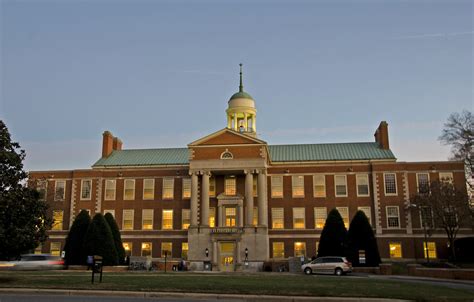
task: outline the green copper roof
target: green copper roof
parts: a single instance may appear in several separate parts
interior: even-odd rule
[[[252,96],[251,96],[247,93],[243,91],[240,91],[232,95],[230,99],[229,100],[240,98],[252,99],[253,100]]]
[[[396,159],[391,151],[381,149],[377,143],[335,143],[333,144],[310,144],[288,145],[269,145],[270,159],[275,162],[325,161],[352,160]],[[115,151],[108,157],[99,159],[92,167],[131,166],[168,165],[184,165],[189,164],[187,148],[170,148],[166,149],[135,149]]]

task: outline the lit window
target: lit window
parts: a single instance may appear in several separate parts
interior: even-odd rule
[[[335,193],[336,197],[346,197],[347,195],[347,186],[346,175],[335,175]]]
[[[346,229],[349,228],[349,208],[347,207],[336,207],[336,208],[340,214],[344,222]]]
[[[282,198],[283,196],[283,176],[271,176],[271,194],[272,198]]]
[[[122,230],[133,230],[134,214],[134,210],[128,209],[130,210],[123,210],[123,225]]]
[[[182,209],[182,229],[188,229],[190,225],[190,209]]]
[[[191,179],[189,178],[183,178],[182,181],[182,199],[189,199],[191,196]]]
[[[116,198],[116,180],[106,180],[105,183],[105,200],[115,200]]]
[[[142,229],[145,230],[152,230],[153,228],[153,209],[143,209],[142,212]]]
[[[225,178],[225,195],[227,195],[231,196],[236,195],[236,178],[234,177],[228,177],[230,178]]]
[[[216,195],[216,184],[215,179],[214,177],[210,177],[209,182],[209,196],[211,197],[215,197]]]
[[[292,196],[295,197],[304,197],[304,176],[300,175],[295,175],[293,176],[292,177]]]
[[[368,175],[364,174],[360,175],[356,175],[357,189],[357,195],[360,196],[369,196],[369,184]]]
[[[236,225],[236,208],[234,207],[226,207],[225,210],[225,222],[227,227],[232,227]]]
[[[40,244],[35,248],[34,253],[35,254],[42,254],[42,244]]]
[[[174,197],[174,179],[172,178],[164,178],[163,181],[163,191],[162,198],[165,199],[173,199]]]
[[[135,180],[133,179],[127,179],[125,180],[124,181],[124,200],[134,200],[135,198]]]
[[[320,229],[324,228],[325,223],[327,216],[327,211],[326,207],[315,207],[314,209],[315,223],[315,227],[316,229]]]
[[[81,199],[84,200],[90,200],[91,198],[92,180],[82,180],[81,187]]]
[[[161,257],[172,257],[172,242],[162,242],[161,245]]]
[[[398,228],[400,227],[399,218],[399,210],[398,206],[388,206],[386,207],[387,219],[387,227],[390,228]]]
[[[453,173],[449,172],[440,172],[439,174],[439,178],[440,182],[452,184],[453,182]]]
[[[142,242],[141,247],[141,255],[142,257],[151,256],[152,252],[152,243],[150,242]]]
[[[55,191],[54,200],[57,201],[63,201],[65,198],[65,188],[66,182],[63,180],[57,180],[55,183]]]
[[[358,210],[363,211],[366,216],[369,222],[370,225],[371,223],[371,207],[369,206],[361,206],[363,207],[358,207]]]
[[[396,174],[394,173],[387,173],[385,174],[384,175],[385,193],[385,195],[397,195],[397,189],[396,178]]]
[[[154,179],[144,179],[143,182],[143,199],[146,200],[152,200],[154,199],[154,195],[155,181]]]
[[[165,230],[169,230],[173,229],[173,210],[163,210],[162,213],[162,229]]]
[[[284,243],[285,242],[274,242],[272,243],[273,253],[273,258],[285,258]]]
[[[258,190],[257,181],[257,177],[254,177],[253,175],[253,196],[256,197],[258,196]]]
[[[258,224],[258,207],[254,207],[253,214],[253,219],[252,224],[255,226],[259,225]]]
[[[132,242],[123,242],[123,247],[125,251],[125,255],[128,256],[132,256],[132,246],[133,248]]]
[[[295,242],[294,245],[294,256],[297,257],[306,257],[306,246],[305,242]]]
[[[51,242],[50,249],[50,254],[53,256],[60,256],[61,252],[61,242]]]
[[[272,228],[275,229],[283,229],[284,227],[284,209],[282,208],[272,208]]]
[[[390,254],[390,258],[402,258],[402,247],[401,243],[397,242],[393,242],[389,243]]]
[[[433,215],[431,207],[425,206],[421,207],[420,208],[420,217],[421,227],[432,228],[434,224],[433,221]]]
[[[188,256],[188,251],[189,249],[188,242],[182,242],[181,254],[181,258],[187,260]]]
[[[428,255],[430,259],[436,259],[437,257],[436,247],[436,243],[434,242],[423,242],[424,250],[424,256],[426,259]]]
[[[425,194],[429,192],[429,174],[427,173],[418,173],[416,174],[417,182],[417,192],[420,194]]]
[[[47,181],[45,180],[38,180],[36,190],[38,191],[39,195],[39,200],[46,200],[47,192]]]
[[[209,227],[214,228],[215,226],[215,217],[216,209],[214,207],[210,207],[209,210]]]
[[[105,215],[109,213],[115,218],[115,210],[113,209],[106,209],[103,211],[103,215]]]
[[[57,211],[53,211],[53,223],[52,230],[62,230],[63,228],[63,211],[59,210]]]
[[[304,229],[305,227],[305,208],[301,207],[297,208],[293,208],[293,228],[296,229]]]
[[[313,176],[313,189],[314,197],[325,197],[326,195],[325,177],[326,176],[322,174],[318,174]]]

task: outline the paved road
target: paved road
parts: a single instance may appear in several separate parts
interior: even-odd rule
[[[86,296],[73,296],[51,295],[24,295],[4,294],[0,294],[0,302],[51,302],[64,302],[62,301],[71,302],[94,302],[98,301],[113,302],[158,302],[156,301],[165,302],[190,302],[217,301],[215,300],[203,299],[199,299],[159,298],[146,298],[124,297],[108,297]],[[240,301],[238,300],[232,300],[235,301]]]

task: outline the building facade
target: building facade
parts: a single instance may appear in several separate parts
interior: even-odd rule
[[[325,144],[269,145],[257,135],[255,100],[243,90],[241,73],[239,91],[230,98],[226,112],[227,127],[190,143],[186,148],[148,149],[122,149],[122,141],[107,131],[103,132],[102,156],[90,169],[63,171],[33,171],[29,175],[49,204],[54,223],[47,242],[39,247],[38,251],[59,254],[63,247],[67,233],[76,215],[84,208],[91,213],[112,213],[120,227],[125,248],[129,255],[162,258],[187,259],[192,270],[202,270],[205,261],[211,262],[215,271],[260,270],[265,261],[283,259],[294,256],[312,257],[317,254],[319,238],[328,212],[334,208],[338,209],[347,228],[356,211],[363,210],[367,215],[376,235],[381,256],[385,260],[422,260],[428,254],[431,259],[447,257],[447,238],[442,230],[431,235],[425,246],[421,215],[428,215],[410,207],[409,198],[428,182],[441,179],[452,182],[459,188],[466,188],[463,162],[398,162],[389,147],[388,124],[382,121],[375,133],[375,142]],[[459,238],[471,234],[470,229],[460,229]]]

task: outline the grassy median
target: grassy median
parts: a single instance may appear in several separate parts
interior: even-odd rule
[[[51,271],[43,272],[19,272],[1,271],[0,276],[0,287],[10,287],[70,289],[120,290],[139,291],[153,291],[211,293],[245,294],[280,295],[313,296],[374,297],[395,298],[422,301],[472,301],[474,297],[474,292],[466,289],[453,289],[445,286],[441,283],[434,285],[394,280],[381,280],[365,277],[333,276],[315,275],[311,276],[282,274],[251,274],[247,275],[237,274],[160,273],[104,273],[103,283],[91,285],[90,272]]]

